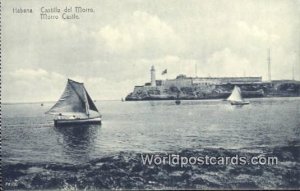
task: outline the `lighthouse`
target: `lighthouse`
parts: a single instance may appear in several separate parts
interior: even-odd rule
[[[156,80],[155,73],[155,69],[153,65],[152,66],[150,71],[151,73],[151,86],[156,86]]]

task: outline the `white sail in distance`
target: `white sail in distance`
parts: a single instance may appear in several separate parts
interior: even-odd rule
[[[239,87],[235,86],[231,94],[227,99],[229,101],[242,102],[243,100],[241,93],[241,91]]]
[[[98,113],[98,110],[95,105],[85,88],[83,84],[72,80],[68,79],[67,85],[63,93],[60,98],[52,108],[47,112],[45,113],[56,115],[60,114],[65,115],[88,116],[89,116],[91,111],[95,111],[92,113]]]

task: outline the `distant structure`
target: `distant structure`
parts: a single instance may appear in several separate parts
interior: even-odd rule
[[[284,80],[274,80],[270,82],[263,81],[261,76],[228,77],[199,77],[201,76],[192,77],[181,74],[172,79],[161,79],[156,80],[154,66],[152,66],[150,71],[151,73],[151,79],[143,85],[135,86],[132,92],[127,95],[125,99],[127,101],[158,100],[174,100],[178,99],[183,100],[188,99],[192,100],[197,99],[223,99],[228,97],[232,93],[232,88],[236,85],[241,89],[243,96],[248,98],[255,97],[300,96],[300,81]],[[269,74],[271,69],[269,60]],[[271,75],[269,75],[269,80],[271,80]]]
[[[143,91],[143,90],[147,91],[149,91],[147,90],[164,92],[164,91],[173,87],[177,87],[180,88],[185,87],[194,88],[196,87],[206,89],[213,86],[220,85],[229,84],[229,83],[234,85],[247,84],[258,84],[262,83],[262,77],[189,77],[185,75],[181,74],[176,77],[175,79],[157,80],[156,81],[155,69],[153,65],[150,70],[151,74],[151,82],[147,82],[143,85],[134,87],[134,92]]]
[[[151,73],[151,86],[154,87],[156,86],[156,80],[155,73],[155,69],[153,65],[152,66],[150,71]]]
[[[271,56],[270,53],[271,55],[270,49],[269,47],[268,52],[268,80],[271,81]]]
[[[155,70],[153,65],[150,70],[151,74],[151,79],[143,85],[134,86],[133,91],[126,96],[125,100],[128,101],[157,100],[174,100],[178,99],[182,100],[209,99],[223,99],[228,97],[231,93],[234,86],[238,86],[241,90],[244,97],[251,98],[251,97],[280,96],[300,96],[300,81],[284,80],[274,80],[269,82],[263,81],[261,76],[247,76],[244,73],[244,77],[197,77],[199,76],[192,77],[180,74],[175,78],[171,79],[156,79]],[[269,53],[268,71],[270,81],[271,79],[270,52]]]

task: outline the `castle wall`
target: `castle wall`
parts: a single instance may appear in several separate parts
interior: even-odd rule
[[[169,88],[173,86],[180,87],[191,87],[192,85],[192,79],[188,78],[184,78],[186,79],[175,79],[167,80],[163,81],[162,85],[166,88],[168,89]]]
[[[221,80],[217,78],[193,78],[192,80],[192,84],[195,85],[207,85],[216,84],[220,84],[221,82]]]
[[[214,78],[208,77],[206,78],[193,78],[193,84],[201,84],[205,85],[212,84],[222,84],[233,83],[231,84],[238,83],[253,83],[262,82],[262,77],[226,77]]]
[[[156,94],[156,92],[160,92],[161,93],[166,91],[164,90],[168,90],[172,87],[182,88],[183,87],[196,87],[202,89],[204,92],[207,88],[209,90],[217,85],[225,84],[229,83],[234,84],[245,84],[258,83],[262,82],[262,77],[227,77],[219,78],[207,77],[195,78],[183,77],[179,77],[181,78],[162,80],[158,80],[156,81],[156,85],[154,86],[150,83],[146,83],[150,85],[140,86],[135,86],[134,89],[133,94],[137,94],[145,92],[150,92]]]
[[[127,101],[154,100],[169,100],[176,99],[176,96],[178,96],[178,89],[180,92],[180,99],[221,99],[225,98],[229,96],[231,91],[235,84],[238,84],[241,88],[243,96],[249,98],[255,97],[290,96],[300,96],[300,81],[285,81],[263,82],[261,77],[235,77],[213,78],[209,77],[199,78],[192,78],[184,76],[179,76],[175,79],[165,80],[156,80],[156,86],[151,86],[151,83],[147,83],[147,85],[143,86],[135,86],[134,91],[127,96],[126,99]]]
[[[134,89],[133,93],[138,93],[136,92],[143,91],[145,88],[145,86],[135,86]]]
[[[155,91],[157,90],[162,92],[164,89],[164,87],[162,86],[135,86],[134,89],[133,93],[135,94],[135,93],[148,91],[151,90]]]

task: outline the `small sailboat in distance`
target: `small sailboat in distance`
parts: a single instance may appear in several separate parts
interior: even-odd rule
[[[181,104],[181,100],[179,98],[180,93],[178,91],[177,96],[177,97],[175,101],[176,105],[177,105]]]
[[[228,100],[231,104],[232,105],[245,105],[250,103],[248,101],[244,101],[244,99],[242,97],[241,91],[239,87],[237,86],[235,86],[231,94],[227,99],[227,102]]]
[[[61,97],[56,103],[50,110],[45,113],[50,114],[57,116],[54,120],[55,126],[72,125],[85,124],[101,124],[101,116],[93,101],[86,90],[83,83],[81,83],[68,79],[66,87]]]

